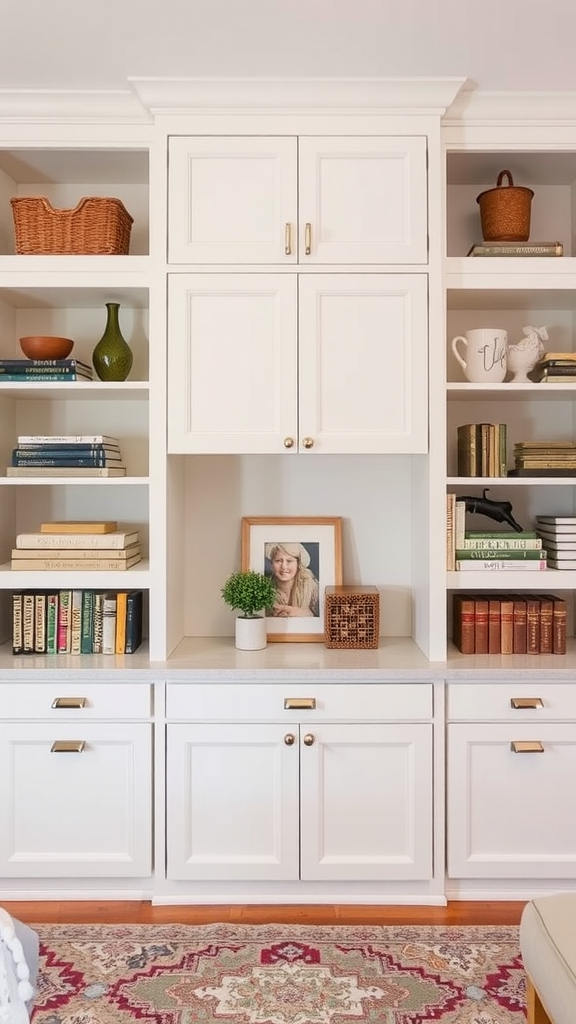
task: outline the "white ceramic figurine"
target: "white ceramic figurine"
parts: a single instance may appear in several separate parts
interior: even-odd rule
[[[525,337],[516,344],[508,344],[507,367],[512,374],[511,382],[518,383],[530,383],[528,373],[532,371],[545,352],[544,342],[548,340],[547,327],[526,326],[522,328]]]

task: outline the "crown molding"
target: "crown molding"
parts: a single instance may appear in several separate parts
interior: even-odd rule
[[[465,123],[486,124],[510,124],[527,123],[535,125],[542,124],[565,124],[576,121],[576,92],[483,92],[464,87],[455,97],[443,118],[443,124],[447,126]]]
[[[0,89],[0,121],[5,123],[18,122],[32,123],[37,122],[47,123],[72,122],[106,122],[115,121],[128,123],[141,122],[150,123],[152,119],[150,113],[142,105],[134,90],[54,90]]]
[[[285,111],[333,111],[394,112],[442,115],[453,102],[467,79],[460,78],[235,78],[129,77],[129,81],[145,108],[155,114],[250,111],[254,112]]]

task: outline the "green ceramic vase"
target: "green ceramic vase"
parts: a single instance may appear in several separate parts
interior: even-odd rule
[[[93,351],[92,360],[97,376],[103,381],[126,381],[132,367],[133,359],[133,353],[123,336],[119,324],[119,303],[110,302],[105,304],[107,311],[107,320],[104,333]]]

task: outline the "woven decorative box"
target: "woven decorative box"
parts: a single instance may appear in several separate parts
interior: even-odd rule
[[[22,196],[11,198],[15,231],[16,252],[20,254],[125,255],[129,252],[130,236],[133,219],[119,199],[108,197],[84,197],[72,209],[55,209],[46,198],[39,196]]]
[[[325,644],[327,648],[340,649],[354,649],[379,648],[379,592],[376,586],[356,586],[338,585],[325,587]]]

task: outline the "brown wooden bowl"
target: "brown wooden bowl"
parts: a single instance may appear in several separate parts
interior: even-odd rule
[[[28,336],[20,338],[20,346],[26,357],[33,360],[64,359],[68,357],[74,345],[74,341],[68,338],[53,336]]]

